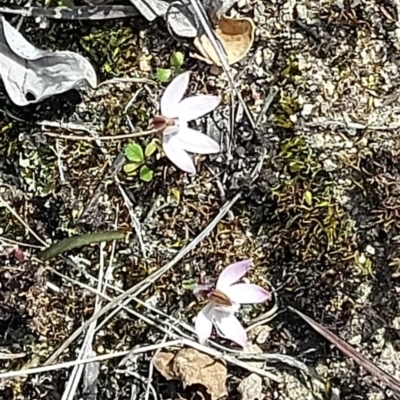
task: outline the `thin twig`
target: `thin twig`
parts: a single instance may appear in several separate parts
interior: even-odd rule
[[[76,365],[70,375],[61,400],[72,400],[75,395],[76,391],[84,369],[84,365]],[[94,321],[87,331],[87,332],[78,356],[78,359],[83,359],[91,348],[91,342],[92,342],[97,321]],[[97,292],[101,292],[102,288],[102,281],[104,269],[104,250],[105,242],[100,242],[100,263]],[[100,298],[98,294],[96,294],[95,308],[94,312],[98,311],[101,305]]]
[[[376,365],[366,357],[359,352],[348,343],[323,326],[319,324],[311,318],[302,313],[293,307],[289,306],[288,308],[299,316],[305,321],[317,332],[334,345],[348,357],[352,359],[360,366],[370,373],[373,377],[377,378],[397,394],[397,396],[400,396],[400,381],[393,376]]]
[[[268,95],[264,103],[263,107],[258,116],[256,121],[255,126],[258,127],[261,122],[263,117],[269,109],[275,97],[278,92],[279,91],[277,87],[270,87]]]
[[[145,245],[143,239],[140,223],[138,219],[137,219],[133,209],[133,206],[130,200],[125,191],[122,187],[118,181],[117,180],[117,185],[122,195],[126,208],[127,208],[131,218],[131,222],[135,230],[138,237],[139,242],[142,254],[145,259],[147,258]]]
[[[234,79],[230,71],[230,68],[226,57],[221,49],[221,45],[217,41],[215,35],[211,29],[210,26],[207,15],[202,4],[199,0],[190,0],[190,2],[207,36],[214,48],[216,53],[227,76],[230,84],[237,96],[244,110],[253,129],[255,128],[255,123],[253,119],[252,115],[240,92],[237,87]]]
[[[63,150],[60,146],[59,140],[56,140],[56,145],[54,149],[51,147],[49,148],[52,148],[56,156],[57,156],[59,173],[60,177],[60,180],[62,184],[65,183],[65,177],[63,169],[63,165],[61,156],[62,154],[62,150]]]
[[[62,129],[70,131],[85,132],[91,134],[93,137],[94,135],[93,140],[97,140],[97,133],[84,124],[75,123],[71,122],[62,122],[52,121],[42,120],[44,121],[39,121],[35,124],[44,127],[46,127]]]
[[[122,140],[137,137],[146,136],[152,134],[157,133],[157,130],[153,129],[151,130],[145,131],[126,134],[121,135],[109,136],[102,136],[92,137],[84,136],[70,135],[58,134],[51,132],[42,132],[44,135],[57,138],[59,139],[74,140],[94,141],[99,140]]]
[[[400,128],[400,124],[388,125],[374,125],[364,124],[356,122],[335,120],[319,119],[320,120],[309,122],[304,122],[302,126],[311,127],[319,127],[334,126],[341,127],[349,129],[368,130],[396,130]]]
[[[10,353],[6,353],[0,352],[0,360],[10,360],[17,359],[21,358],[26,357],[26,353],[13,353],[15,354]]]
[[[110,310],[122,303],[126,298],[133,294],[136,295],[143,291],[169,270],[198,245],[215,227],[241,196],[239,192],[233,199],[229,201],[221,208],[219,213],[203,231],[190,243],[177,254],[168,264],[156,271],[143,281],[135,285],[114,299],[94,315],[71,335],[50,357],[46,362],[46,365],[53,363],[58,357],[76,338],[80,336],[83,331],[88,328],[93,321],[99,318]]]
[[[67,7],[63,6],[57,7],[30,7],[31,0],[29,6],[22,8],[16,8],[0,7],[0,13],[19,15],[26,17],[44,17],[49,19],[68,20],[99,20],[125,18],[131,18],[139,15],[138,9],[131,5],[92,5]]]
[[[18,241],[1,236],[0,237],[0,241],[4,241],[4,242],[23,247],[35,248],[36,249],[42,249],[46,247],[44,246],[34,245]]]
[[[133,354],[141,354],[163,348],[182,345],[182,340],[173,340],[168,342],[155,344],[134,349],[111,353],[89,358],[50,365],[13,371],[6,372],[0,374],[0,379],[8,379],[23,376],[41,373],[46,373],[46,372],[74,367],[76,365],[80,365],[89,363],[105,361],[111,359],[115,358],[122,357],[130,353]]]
[[[215,227],[220,221],[228,212],[239,199],[241,196],[240,192],[235,195],[235,197],[224,204],[220,210],[218,214],[202,232],[190,243],[177,254],[172,261],[136,285],[137,290],[131,293],[136,296],[145,290],[153,283],[157,280],[168,271],[176,264],[181,260],[201,242],[204,238],[208,236]]]
[[[100,83],[97,87],[96,90],[100,87],[106,85],[122,83],[143,83],[148,84],[157,85],[157,82],[154,81],[146,78],[137,78],[133,77],[131,78],[113,78]]]
[[[17,213],[0,195],[0,204],[3,204],[13,215],[38,241],[46,247],[47,247],[47,243],[36,234],[28,225]]]

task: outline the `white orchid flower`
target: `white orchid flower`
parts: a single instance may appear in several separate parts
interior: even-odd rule
[[[208,290],[206,287],[199,285],[197,292],[210,301],[200,312],[197,316],[195,323],[195,329],[200,342],[203,343],[210,337],[213,324],[222,335],[226,338],[244,347],[247,345],[247,335],[245,330],[234,314],[239,310],[241,304],[252,304],[264,302],[270,298],[270,293],[263,288],[255,284],[237,283],[246,273],[251,268],[252,260],[245,260],[228,266],[223,270],[218,279],[215,290]]]
[[[162,136],[163,149],[166,155],[176,166],[185,171],[194,175],[196,171],[192,158],[188,153],[208,154],[212,154],[220,152],[220,147],[217,142],[205,134],[189,128],[187,123],[213,111],[220,104],[220,97],[212,95],[199,95],[190,97],[183,99],[184,94],[189,84],[190,72],[186,72],[177,76],[167,87],[161,99],[161,112],[162,116],[156,116],[153,120],[154,128],[163,130],[163,138]]]

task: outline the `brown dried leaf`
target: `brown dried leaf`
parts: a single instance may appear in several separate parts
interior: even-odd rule
[[[154,365],[161,374],[167,379],[177,379],[181,381],[184,387],[200,384],[205,387],[207,391],[210,395],[212,400],[217,400],[223,397],[227,396],[226,384],[227,372],[226,366],[221,362],[214,359],[207,355],[190,348],[180,349],[174,356],[172,353],[162,352],[158,353],[153,359]]]
[[[245,57],[249,51],[254,41],[254,35],[255,27],[252,19],[248,18],[230,18],[223,16],[219,22],[215,30],[215,33],[223,46],[227,55],[229,66],[239,61]],[[209,40],[206,34],[202,34],[202,35],[194,39],[194,44],[201,54],[193,56],[210,64],[221,66],[221,63],[217,54],[212,44]]]
[[[171,361],[173,360],[175,356],[173,353],[164,352],[160,351],[162,352],[158,352],[153,358],[152,361],[156,369],[168,380],[176,379],[177,378],[174,373],[172,369],[172,365]]]

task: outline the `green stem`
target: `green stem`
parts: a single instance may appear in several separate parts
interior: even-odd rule
[[[49,248],[39,253],[38,258],[44,261],[48,260],[60,254],[78,247],[84,246],[90,244],[123,239],[127,236],[128,231],[104,231],[102,232],[96,232],[82,235],[78,236],[74,236],[63,240],[53,245]]]

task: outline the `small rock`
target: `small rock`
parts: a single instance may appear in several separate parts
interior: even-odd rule
[[[306,117],[307,116],[311,115],[312,111],[314,107],[314,105],[312,104],[304,104],[302,109],[301,114]]]
[[[365,264],[366,260],[367,260],[364,254],[362,252],[358,258],[358,262],[362,265]]]
[[[298,14],[298,17],[302,20],[306,20],[307,18],[307,7],[305,5],[301,5],[299,4],[297,5],[296,6],[296,10]]]
[[[256,341],[259,344],[265,344],[270,336],[271,328],[267,326],[264,326],[257,336]]]
[[[239,393],[241,393],[241,400],[259,400],[263,399],[262,388],[262,378],[258,375],[253,373],[247,377],[239,384],[238,389]]]
[[[337,169],[337,165],[331,160],[329,159],[327,159],[323,161],[323,166],[324,170],[328,172],[333,171]]]
[[[375,255],[375,248],[372,246],[371,245],[367,245],[365,251],[371,255]]]
[[[236,152],[239,157],[243,157],[245,155],[246,151],[242,146],[238,146],[240,147],[237,147]]]

